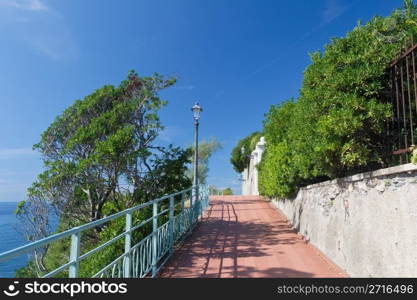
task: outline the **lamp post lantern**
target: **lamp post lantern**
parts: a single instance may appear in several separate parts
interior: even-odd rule
[[[194,168],[193,185],[195,188],[195,201],[199,200],[198,199],[198,130],[199,124],[200,114],[202,111],[202,109],[198,103],[197,101],[194,106],[190,109],[193,113],[194,122],[195,130],[195,145],[194,150],[195,148],[194,155]]]

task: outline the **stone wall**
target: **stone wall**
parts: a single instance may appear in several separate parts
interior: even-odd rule
[[[302,188],[294,199],[273,200],[272,203],[284,213],[297,231],[301,234],[335,263],[353,277],[417,277],[417,165],[407,164],[396,167],[389,168],[316,184]]]

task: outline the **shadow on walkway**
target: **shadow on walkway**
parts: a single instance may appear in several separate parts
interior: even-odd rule
[[[234,278],[243,277],[339,277],[344,275],[339,270],[316,251],[291,229],[286,219],[277,211],[270,206],[268,202],[259,198],[249,197],[232,197],[217,197],[212,199],[210,207],[202,221],[181,248],[177,250],[174,256],[162,272],[161,277],[198,277],[217,278],[230,277]]]

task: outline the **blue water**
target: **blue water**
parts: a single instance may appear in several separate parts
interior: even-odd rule
[[[17,220],[14,212],[16,208],[17,202],[0,202],[0,253],[4,252],[23,245],[27,243],[23,235],[16,230]],[[0,278],[7,277],[14,277],[15,271],[16,270],[26,265],[28,258],[26,254],[24,254],[5,262],[0,262]]]

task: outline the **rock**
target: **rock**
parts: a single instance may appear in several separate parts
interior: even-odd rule
[[[373,188],[378,185],[378,180],[375,178],[368,180],[366,183],[368,187]]]
[[[332,200],[334,199],[339,195],[340,191],[339,189],[333,189],[329,190],[329,199]]]
[[[383,184],[379,184],[376,186],[376,190],[382,193],[385,191],[385,184],[381,183]]]

